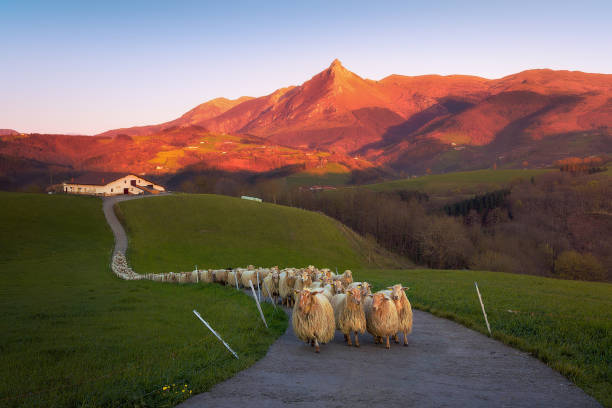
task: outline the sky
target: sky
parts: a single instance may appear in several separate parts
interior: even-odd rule
[[[497,78],[531,68],[563,69],[612,74],[612,5],[611,1],[434,1],[304,1],[300,2],[230,1],[56,1],[0,0],[0,127],[26,132],[81,134],[95,134],[115,128],[161,123],[176,118],[201,103],[217,97],[262,96],[289,85],[299,85],[327,67],[337,57],[347,69],[363,77],[377,80],[389,75],[466,74]]]

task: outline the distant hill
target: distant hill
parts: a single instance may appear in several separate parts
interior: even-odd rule
[[[161,124],[111,130],[94,137],[34,134],[22,136],[10,130],[0,134],[0,157],[25,159],[65,166],[73,170],[124,171],[164,174],[177,172],[190,167],[215,168],[230,171],[264,172],[288,166],[297,166],[303,169],[323,169],[331,164],[345,172],[375,168],[397,173],[418,174],[489,168],[494,166],[504,168],[541,167],[567,156],[585,157],[592,154],[612,153],[612,75],[584,73],[576,71],[530,70],[493,80],[472,76],[452,75],[390,76],[377,81],[362,78],[335,60],[330,66],[299,86],[289,86],[262,97],[243,97],[233,100],[218,98],[201,104],[175,120]]]

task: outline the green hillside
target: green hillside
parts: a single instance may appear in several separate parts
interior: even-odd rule
[[[128,229],[130,238],[128,258],[135,270],[140,273],[191,270],[196,266],[206,268],[242,267],[252,264],[258,266],[303,267],[311,264],[339,270],[368,267],[368,243],[330,218],[316,213],[294,208],[215,195],[184,195],[159,197],[154,199],[126,201],[119,204],[119,211]],[[393,256],[379,253],[374,261],[377,265],[386,264],[388,268],[398,266]]]
[[[516,179],[527,179],[552,171],[547,169],[519,170],[499,169],[501,170],[481,170],[430,175],[361,186],[361,188],[365,188],[376,191],[419,190],[424,192],[433,194],[445,192],[462,193],[467,193],[472,194],[501,188],[508,183]]]
[[[264,328],[252,299],[240,292],[217,285],[174,285],[143,281],[122,281],[113,275],[108,267],[114,239],[102,213],[102,201],[98,198],[57,195],[0,193],[0,279],[0,308],[3,312],[0,329],[0,406],[118,406],[123,405],[170,406],[186,398],[190,391],[199,392],[247,367],[264,355],[270,344],[286,329],[286,317],[267,304],[263,305],[271,329]],[[196,308],[239,354],[241,360],[235,360],[191,313]]]

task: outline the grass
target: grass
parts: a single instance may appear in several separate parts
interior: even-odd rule
[[[0,328],[0,406],[173,406],[190,394],[205,391],[218,382],[249,366],[265,354],[270,344],[285,331],[287,320],[284,313],[274,311],[271,305],[263,304],[270,330],[264,328],[252,299],[240,292],[215,285],[173,285],[144,281],[121,281],[110,272],[109,263],[113,237],[103,217],[100,199],[74,196],[0,193],[0,271],[2,282],[0,289],[0,306],[3,313]],[[191,313],[197,309],[237,352],[241,360],[236,360]]]
[[[533,169],[531,170],[481,170],[431,175],[367,185],[360,187],[376,191],[418,190],[430,194],[437,194],[451,192],[454,194],[475,194],[501,188],[516,179],[528,179],[552,171],[547,169]]]
[[[612,284],[561,280],[496,272],[433,270],[384,270],[380,271],[362,270],[355,273],[355,279],[368,281],[379,289],[398,282],[410,287],[409,297],[414,307],[457,322],[486,334],[487,332],[479,302],[475,290],[474,281],[478,282],[490,323],[493,337],[507,344],[530,353],[567,377],[606,406],[612,407]]]
[[[120,203],[119,211],[127,226],[130,238],[128,256],[131,264],[138,273],[193,270],[194,266],[209,268],[243,267],[251,264],[259,266],[302,267],[312,264],[320,267],[357,268],[368,267],[367,255],[342,231],[337,222],[328,217],[309,211],[266,203],[260,203],[224,196],[183,194]]]
[[[138,405],[172,406],[186,396],[182,389],[200,392],[253,363],[265,353],[269,345],[287,327],[284,313],[274,314],[270,305],[263,304],[271,330],[263,328],[251,299],[239,292],[215,285],[168,285],[144,281],[129,282],[117,280],[107,268],[113,239],[103,217],[99,198],[0,193],[3,211],[0,215],[0,268],[4,285],[0,286],[0,303],[5,316],[0,324],[0,405],[15,406]],[[177,195],[125,202],[118,208],[130,231],[130,262],[139,273],[189,270],[195,265],[209,267],[256,265],[302,266],[310,264],[354,269],[357,280],[368,280],[379,288],[398,282],[411,287],[409,297],[415,307],[458,322],[485,334],[486,330],[473,284],[477,280],[486,306],[494,337],[508,344],[527,351],[565,375],[605,405],[612,408],[612,284],[560,280],[493,272],[417,270],[372,270],[364,252],[365,241],[343,230],[335,221],[314,212],[211,195]],[[198,309],[242,357],[234,361],[225,350],[190,313],[193,308]]]

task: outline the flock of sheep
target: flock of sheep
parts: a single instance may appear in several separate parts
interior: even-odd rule
[[[320,344],[333,340],[336,328],[342,332],[348,345],[353,345],[352,336],[354,336],[354,346],[359,347],[359,335],[367,331],[373,335],[376,343],[386,342],[386,348],[390,348],[390,336],[399,344],[398,333],[403,333],[403,345],[408,346],[407,336],[412,332],[412,311],[410,303],[401,284],[396,285],[372,294],[370,285],[366,282],[353,282],[352,274],[349,269],[342,274],[335,274],[329,269],[318,269],[313,266],[301,269],[289,268],[280,270],[276,267],[270,268],[257,268],[249,267],[230,270],[220,270],[198,271],[200,280],[206,282],[214,282],[239,287],[261,286],[262,295],[274,302],[293,307],[292,324],[295,335],[302,340],[314,346],[317,354],[320,350]]]
[[[366,282],[353,282],[351,270],[347,270],[342,274],[336,274],[328,269],[318,269],[313,266],[301,269],[293,268],[256,268],[252,266],[245,268],[210,270],[197,270],[190,272],[140,275],[136,273],[129,267],[123,254],[118,254],[113,257],[112,270],[122,279],[147,279],[156,281],[182,283],[213,282],[237,287],[261,287],[262,294],[276,304],[280,303],[293,308],[292,321],[293,330],[297,337],[315,347],[316,353],[320,351],[319,344],[331,341],[334,337],[336,329],[340,330],[349,346],[353,345],[351,335],[354,334],[354,345],[359,348],[359,335],[368,331],[374,338],[375,343],[385,342],[386,349],[390,349],[390,337],[394,338],[395,343],[399,343],[398,333],[403,333],[403,345],[408,346],[407,336],[412,332],[412,312],[411,305],[405,293],[406,288],[398,284],[372,294],[370,285]]]

